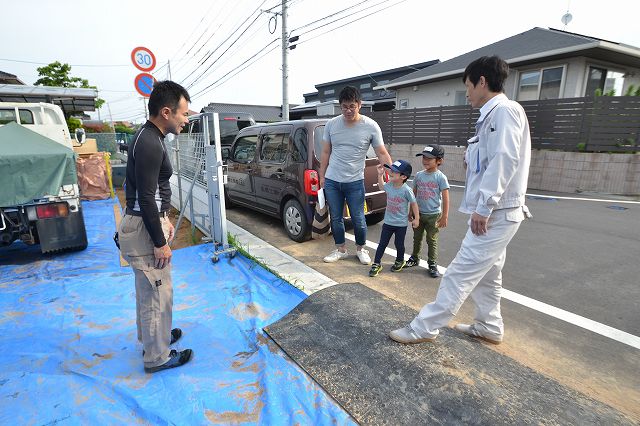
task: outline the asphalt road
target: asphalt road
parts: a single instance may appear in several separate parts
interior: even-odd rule
[[[515,292],[635,335],[640,337],[640,204],[621,203],[617,200],[608,202],[539,198],[530,195],[526,202],[534,217],[524,222],[507,249],[507,259],[503,272],[503,287]],[[467,216],[457,211],[463,192],[463,188],[451,187],[450,192],[450,205],[449,226],[440,232],[439,245],[439,264],[445,266],[454,258],[467,229]],[[368,240],[378,242],[382,225],[378,224],[368,228]],[[406,253],[410,254],[413,244],[413,232],[408,230],[405,242]],[[424,243],[421,259],[426,259],[426,243]]]
[[[526,201],[534,216],[523,224],[508,249],[503,275],[504,287],[513,292],[580,316],[585,320],[581,325],[557,318],[544,310],[503,299],[502,308],[505,321],[505,342],[494,349],[537,371],[579,391],[614,407],[640,422],[640,349],[595,332],[589,328],[589,320],[626,333],[637,339],[640,333],[640,204],[612,200],[608,202],[541,198],[532,196]],[[398,273],[388,272],[394,257],[385,256],[382,263],[387,266],[378,278],[368,278],[368,267],[358,264],[354,256],[334,264],[324,264],[321,258],[333,248],[333,239],[296,243],[288,239],[279,220],[244,208],[235,208],[227,211],[228,219],[337,282],[360,282],[416,310],[434,298],[440,280],[429,278],[424,268],[410,268]],[[441,231],[439,264],[445,266],[455,256],[467,227],[467,216],[457,212],[462,194],[462,188],[452,187],[449,226]],[[472,302],[468,300],[452,323],[472,320],[473,315]],[[381,228],[380,224],[369,227],[367,240],[377,243]],[[405,244],[408,252],[412,246],[412,232],[409,230]],[[348,242],[348,248],[353,253],[353,243]],[[424,245],[422,259],[427,258]],[[571,194],[555,194],[566,198]]]

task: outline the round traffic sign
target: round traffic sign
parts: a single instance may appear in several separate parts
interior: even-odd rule
[[[136,89],[138,93],[145,97],[149,97],[153,89],[153,86],[156,80],[151,74],[145,73],[140,73],[135,77],[134,84]]]
[[[154,69],[156,65],[156,59],[154,55],[148,48],[139,46],[135,48],[131,53],[131,58],[134,65],[140,70],[146,72],[150,71]]]

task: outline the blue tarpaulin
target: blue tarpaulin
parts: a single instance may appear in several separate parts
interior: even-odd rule
[[[115,225],[113,215],[114,200],[83,203],[90,246],[85,251],[58,255],[41,255],[38,248],[16,243],[0,250],[0,424],[236,424],[301,425],[354,424],[350,417],[267,337],[261,328],[278,320],[305,298],[305,294],[265,270],[254,262],[239,255],[232,259],[222,258],[217,264],[210,261],[212,245],[201,245],[174,251],[173,264],[174,304],[173,326],[182,328],[184,335],[175,345],[176,349],[193,348],[195,357],[185,366],[152,374],[144,373],[140,345],[136,338],[134,283],[130,267],[120,267],[118,253],[111,238]]]

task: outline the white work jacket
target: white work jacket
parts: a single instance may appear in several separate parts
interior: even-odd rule
[[[498,94],[491,99],[480,109],[481,115],[476,125],[476,135],[469,139],[465,157],[467,163],[465,193],[459,210],[464,213],[471,214],[475,212],[484,217],[489,217],[493,210],[524,206],[531,155],[531,140],[528,121],[524,110],[517,102],[509,100],[504,94]]]

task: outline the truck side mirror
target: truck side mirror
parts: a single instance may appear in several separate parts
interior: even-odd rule
[[[84,129],[82,128],[77,128],[75,131],[75,137],[77,142],[81,145],[85,143],[86,139],[86,134]]]

